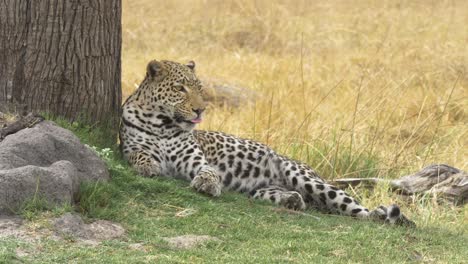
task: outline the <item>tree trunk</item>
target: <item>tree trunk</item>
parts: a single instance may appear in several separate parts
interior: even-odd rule
[[[89,122],[105,124],[117,128],[119,120],[121,100],[121,0],[4,0],[0,5],[0,105],[11,105],[24,107],[25,111],[43,112],[63,116],[71,120],[84,117]]]

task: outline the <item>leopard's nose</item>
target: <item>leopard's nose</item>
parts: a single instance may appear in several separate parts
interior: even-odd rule
[[[201,115],[202,113],[205,109],[206,108],[199,108],[197,109],[192,109],[197,115]]]

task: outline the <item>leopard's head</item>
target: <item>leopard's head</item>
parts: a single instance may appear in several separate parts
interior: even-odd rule
[[[202,122],[202,114],[206,107],[206,104],[203,99],[203,88],[200,81],[195,74],[195,63],[191,61],[185,65],[170,61],[158,61],[154,60],[148,63],[146,77],[144,82],[151,92],[150,97],[152,101],[157,103],[158,106],[163,108],[164,112],[177,124],[184,129],[192,129],[198,123]]]

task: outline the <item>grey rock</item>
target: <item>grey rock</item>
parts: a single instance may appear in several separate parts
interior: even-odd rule
[[[82,144],[76,136],[71,132],[56,125],[52,122],[44,121],[31,128],[27,128],[6,137],[0,144],[0,213],[15,212],[24,201],[36,197],[43,198],[52,203],[71,203],[78,192],[81,182],[87,181],[108,180],[109,174],[106,165],[93,150]]]
[[[75,214],[70,213],[66,213],[58,218],[52,219],[51,221],[53,225],[54,229],[57,233],[59,235],[71,236],[78,237],[82,238],[87,237],[90,235],[88,230],[83,228],[84,224],[85,225],[81,217]]]
[[[59,161],[48,167],[39,167],[30,165],[8,170],[0,170],[0,207],[13,212],[20,207],[23,202],[29,199],[40,198],[56,204],[70,203],[73,198],[73,193],[77,192],[79,187],[77,179],[72,176],[77,174],[77,170],[70,161]]]
[[[107,220],[98,220],[88,225],[88,229],[92,234],[91,238],[97,241],[109,240],[118,238],[124,235],[125,233],[125,229],[121,226],[120,225]]]

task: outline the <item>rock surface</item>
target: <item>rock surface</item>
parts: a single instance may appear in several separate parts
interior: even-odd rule
[[[52,203],[72,203],[75,196],[79,190],[80,183],[86,181],[109,180],[109,174],[106,165],[93,150],[82,144],[76,136],[71,132],[56,125],[52,122],[44,121],[31,128],[26,128],[14,134],[6,136],[0,144],[0,214],[15,212],[23,202],[34,197],[44,199]]]

